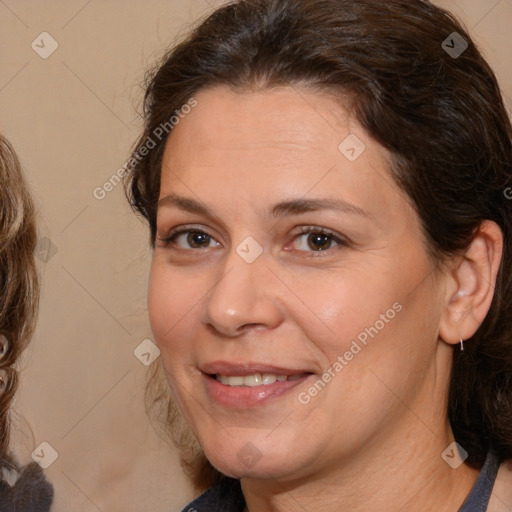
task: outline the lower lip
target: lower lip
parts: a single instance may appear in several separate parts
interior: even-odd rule
[[[228,407],[239,408],[249,408],[259,406],[290,391],[294,388],[300,385],[313,376],[312,374],[290,381],[277,381],[271,384],[251,387],[241,386],[234,387],[225,385],[208,375],[204,374],[207,390],[215,402]]]

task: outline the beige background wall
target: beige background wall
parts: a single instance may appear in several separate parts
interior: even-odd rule
[[[23,461],[29,461],[32,451],[43,442],[49,443],[60,455],[45,471],[56,487],[55,512],[159,512],[179,510],[192,495],[179,467],[176,454],[158,439],[145,414],[142,402],[146,368],[133,354],[134,349],[151,334],[146,317],[146,284],[150,257],[144,225],[133,216],[125,202],[121,186],[117,186],[100,201],[92,194],[123,164],[141,125],[136,114],[141,98],[144,71],[178,35],[182,35],[193,20],[212,9],[221,0],[152,0],[143,2],[114,0],[0,0],[0,129],[16,147],[31,183],[39,209],[41,238],[40,269],[44,279],[40,319],[35,338],[23,361],[23,381],[17,401],[16,451]],[[512,99],[512,0],[447,0],[438,3],[453,10],[467,25],[498,74],[505,94]],[[41,58],[31,46],[33,40],[42,54],[55,44],[41,32],[48,32],[59,46],[48,59]],[[44,460],[50,461],[51,451],[43,445]]]

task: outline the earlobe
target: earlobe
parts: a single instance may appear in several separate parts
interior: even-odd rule
[[[503,233],[497,224],[491,221],[484,221],[480,227],[463,257],[458,259],[448,276],[449,282],[445,299],[446,303],[440,322],[440,337],[447,343],[456,344],[473,336],[485,318],[492,302],[503,249]]]

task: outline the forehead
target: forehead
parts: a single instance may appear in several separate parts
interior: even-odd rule
[[[220,168],[235,164],[240,171],[249,163],[277,167],[292,164],[295,169],[328,169],[334,165],[349,165],[350,161],[342,156],[352,156],[340,150],[340,143],[346,151],[352,144],[344,144],[347,138],[356,137],[358,154],[364,148],[363,157],[371,153],[379,165],[384,168],[389,167],[389,153],[369,136],[356,120],[332,94],[311,89],[287,86],[253,92],[232,90],[224,85],[203,90],[195,95],[197,105],[176,125],[168,138],[164,158],[164,165],[172,163],[173,167],[183,169],[206,166]]]
[[[306,153],[317,147],[318,152],[325,152],[329,145],[336,150],[344,131],[348,135],[352,125],[356,125],[340,102],[335,101],[333,96],[322,92],[288,86],[254,92],[235,91],[223,85],[201,91],[196,95],[197,105],[181,124],[175,127],[168,141],[168,146],[172,145],[174,150],[177,146],[187,159],[187,164],[193,165],[195,156],[203,159],[207,153],[212,159],[211,164],[216,165],[223,152],[229,151],[233,156],[242,152],[246,155],[251,152],[256,155],[263,147],[271,153],[276,151]]]
[[[229,202],[241,208],[248,203],[261,209],[262,202],[276,202],[308,196],[337,196],[372,213],[378,218],[384,210],[396,210],[397,202],[405,200],[390,174],[390,154],[368,135],[356,120],[331,93],[289,86],[254,92],[238,92],[225,87],[206,89],[195,95],[197,106],[176,125],[168,139],[164,153],[160,196],[173,193],[195,197],[203,202],[223,204]]]

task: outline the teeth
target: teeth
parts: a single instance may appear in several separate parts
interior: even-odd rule
[[[243,383],[245,386],[254,387],[262,384],[262,376],[259,374],[255,374],[253,375],[245,376],[243,379]]]
[[[234,376],[216,375],[215,379],[225,385],[232,386],[239,386],[254,387],[256,386],[273,384],[277,381],[282,382],[289,380],[295,380],[302,377],[300,376],[289,377],[285,375],[263,374],[256,373],[256,374],[244,376]]]
[[[264,385],[272,384],[272,383],[276,382],[277,378],[277,376],[272,374],[263,374],[262,377],[262,381]]]
[[[244,377],[240,376],[229,376],[228,379],[228,385],[231,386],[240,386],[244,385]]]
[[[218,381],[225,385],[229,385],[229,380],[227,376],[221,375],[217,375],[216,378]]]

